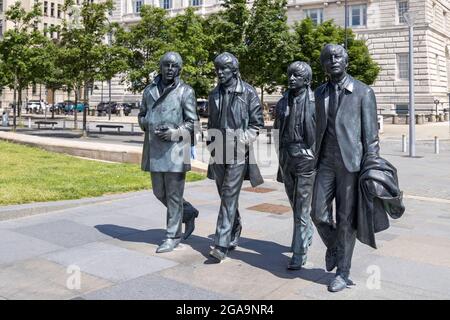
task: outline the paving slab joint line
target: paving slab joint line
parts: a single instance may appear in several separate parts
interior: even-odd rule
[[[86,198],[71,200],[67,200],[66,199],[67,203],[60,203],[50,202],[41,206],[32,206],[31,207],[32,203],[21,205],[17,205],[17,209],[12,208],[0,209],[0,221],[2,221],[30,216],[40,214],[52,213],[65,210],[94,204],[115,202],[136,197],[136,192],[130,194],[126,194],[108,195],[108,199],[104,196],[93,198]],[[117,197],[110,197],[115,196]]]
[[[405,193],[404,198],[408,199],[412,199],[422,201],[430,202],[443,203],[450,204],[450,199],[437,198],[433,197],[426,197],[407,194],[406,195]]]

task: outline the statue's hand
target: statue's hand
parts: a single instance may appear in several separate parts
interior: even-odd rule
[[[162,140],[168,142],[173,141],[177,141],[179,138],[179,130],[177,129],[167,128],[166,130],[156,131],[155,132],[156,135]]]

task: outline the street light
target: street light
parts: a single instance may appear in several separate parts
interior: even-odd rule
[[[414,22],[415,18],[413,12],[408,11],[403,14],[405,20],[409,27],[409,116],[410,114],[409,121],[409,157],[416,157],[415,142],[415,123],[414,86],[414,53],[413,49],[414,35]]]
[[[440,101],[439,99],[435,99],[434,101],[436,114],[436,118],[438,115],[438,106],[440,102]]]
[[[108,107],[108,119],[110,122],[111,118],[111,78],[109,78],[108,81],[109,98]],[[107,17],[106,20],[108,24],[108,30],[109,28],[108,35],[108,44],[109,48],[110,49],[112,44],[112,34],[111,23]],[[108,53],[109,61],[110,59],[110,55],[111,53],[109,49],[109,51]],[[103,86],[103,83],[102,84]]]
[[[348,43],[348,38],[347,34],[348,24],[348,7],[347,0],[345,0],[344,4],[345,12],[345,20],[344,24],[345,34],[345,48],[347,51]]]

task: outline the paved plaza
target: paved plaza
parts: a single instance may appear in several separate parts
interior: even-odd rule
[[[187,184],[184,196],[200,210],[194,234],[173,252],[161,254],[154,253],[164,236],[166,215],[163,207],[150,191],[145,191],[87,199],[49,203],[0,207],[0,298],[5,299],[450,299],[450,146],[448,127],[435,125],[423,131],[441,130],[441,154],[434,154],[433,133],[418,133],[417,158],[411,159],[401,152],[401,131],[404,126],[385,127],[381,145],[382,155],[397,167],[406,209],[404,216],[398,220],[391,220],[391,228],[377,235],[377,251],[359,243],[355,249],[351,277],[356,285],[337,294],[328,293],[326,286],[334,274],[324,271],[325,247],[315,232],[307,264],[300,272],[286,270],[293,227],[292,214],[282,185],[274,181],[276,164],[271,157],[262,169],[266,183],[256,190],[246,183],[240,197],[240,209],[243,219],[242,239],[238,248],[222,263],[214,265],[207,255],[212,245],[219,204],[219,198],[213,181],[207,180]]]

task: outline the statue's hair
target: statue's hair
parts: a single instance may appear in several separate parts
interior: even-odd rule
[[[228,52],[223,52],[216,57],[214,61],[214,65],[216,66],[220,64],[231,69],[231,70],[235,72],[239,72],[239,63],[237,58],[232,54]]]
[[[179,53],[177,52],[172,51],[165,53],[160,59],[160,67],[162,66],[163,62],[168,61],[174,61],[179,67],[181,69],[183,65],[183,61]]]
[[[298,70],[300,73],[302,77],[310,82],[312,81],[312,70],[310,66],[305,62],[301,61],[295,61],[289,65],[287,70],[288,72],[288,74],[292,72],[293,74],[294,70]]]
[[[349,59],[347,51],[342,45],[334,44],[328,44],[323,47],[323,48],[320,55],[320,61],[323,66],[324,62],[324,61],[327,54],[333,50],[342,52],[343,55],[346,62],[347,64]]]

